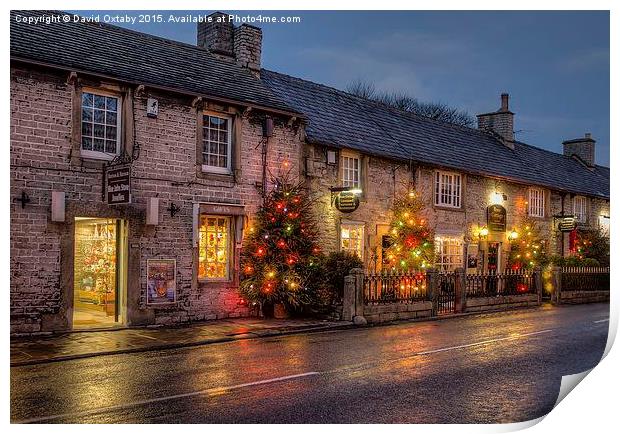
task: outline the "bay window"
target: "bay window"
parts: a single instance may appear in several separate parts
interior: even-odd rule
[[[461,175],[457,173],[451,172],[437,171],[435,174],[435,185],[434,204],[438,206],[454,208],[461,208]]]
[[[198,278],[208,280],[229,280],[229,275],[231,252],[230,234],[231,230],[230,217],[207,215],[200,215],[199,238],[199,263]]]

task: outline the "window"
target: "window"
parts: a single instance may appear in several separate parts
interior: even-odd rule
[[[456,208],[461,208],[461,175],[456,173],[450,172],[437,171],[435,181],[435,205]]]
[[[228,117],[217,116],[210,114],[203,114],[203,163],[202,165],[203,171],[227,174],[231,172],[231,135],[232,119]]]
[[[530,216],[537,217],[545,217],[545,209],[544,190],[537,188],[530,188],[529,192],[528,211]]]
[[[573,202],[573,212],[575,216],[576,222],[587,223],[587,199],[582,196],[575,196]]]
[[[360,188],[360,160],[357,156],[343,155],[341,159],[342,163],[342,187]]]
[[[610,232],[610,217],[605,215],[600,215],[599,218],[599,227],[603,234],[607,236],[609,236]]]
[[[199,266],[198,277],[202,279],[217,280],[228,280],[229,276],[230,252],[230,219],[226,217],[205,215],[201,215],[200,219],[199,238]]]
[[[113,96],[96,94],[89,92],[82,92],[81,117],[81,152],[83,156],[97,158],[110,159],[119,154],[120,150],[121,124],[120,126],[120,98]]]
[[[463,267],[463,252],[464,244],[462,239],[454,237],[443,237],[439,236],[435,238],[435,248],[436,252],[435,265],[440,272],[450,272],[455,270],[456,268]]]
[[[340,247],[342,252],[348,252],[356,254],[361,259],[363,259],[364,247],[364,224],[359,224],[343,223],[341,226]]]

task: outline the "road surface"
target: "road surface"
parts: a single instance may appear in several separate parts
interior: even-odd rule
[[[11,368],[11,418],[14,423],[469,423],[496,423],[525,421],[544,415],[552,409],[557,397],[562,375],[577,373],[594,367],[603,355],[608,331],[609,304],[592,304],[568,307],[532,309],[495,314],[486,314],[443,320],[239,341],[180,349],[108,356]]]

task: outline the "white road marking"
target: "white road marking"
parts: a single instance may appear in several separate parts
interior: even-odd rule
[[[594,323],[598,323],[607,322],[609,321],[609,318],[605,319],[594,321]]]
[[[76,412],[59,414],[39,417],[15,421],[13,423],[25,424],[32,423],[38,423],[70,417],[82,416],[104,412],[112,410],[120,410],[142,405],[182,398],[190,397],[205,394],[215,393],[238,389],[248,387],[284,381],[309,376],[319,375],[321,373],[312,371],[304,373],[267,379],[258,381],[228,386],[217,387],[198,391],[160,397],[131,402],[122,404],[98,408]]]
[[[495,342],[517,339],[522,337],[535,335],[552,332],[552,329],[547,329],[545,330],[527,333],[521,333],[505,337],[492,339],[473,343],[456,346],[448,347],[432,350],[425,351],[416,353],[413,356],[430,354],[465,348],[482,345]]]

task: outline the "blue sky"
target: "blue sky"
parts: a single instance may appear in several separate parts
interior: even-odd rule
[[[300,16],[303,22],[295,24],[256,24],[263,28],[263,67],[342,89],[355,78],[373,81],[379,89],[394,91],[404,90],[424,101],[441,101],[475,114],[499,109],[499,93],[508,92],[511,96],[511,109],[515,114],[515,128],[518,140],[561,153],[561,142],[590,132],[597,141],[596,162],[609,166],[609,12],[518,11],[514,12],[446,12],[406,11],[394,12],[278,11],[275,16]],[[195,24],[162,23],[125,25],[129,28],[193,44],[196,38]],[[256,15],[262,12],[243,11],[239,15]],[[159,11],[167,18],[171,11]],[[274,15],[273,11],[262,14]]]

